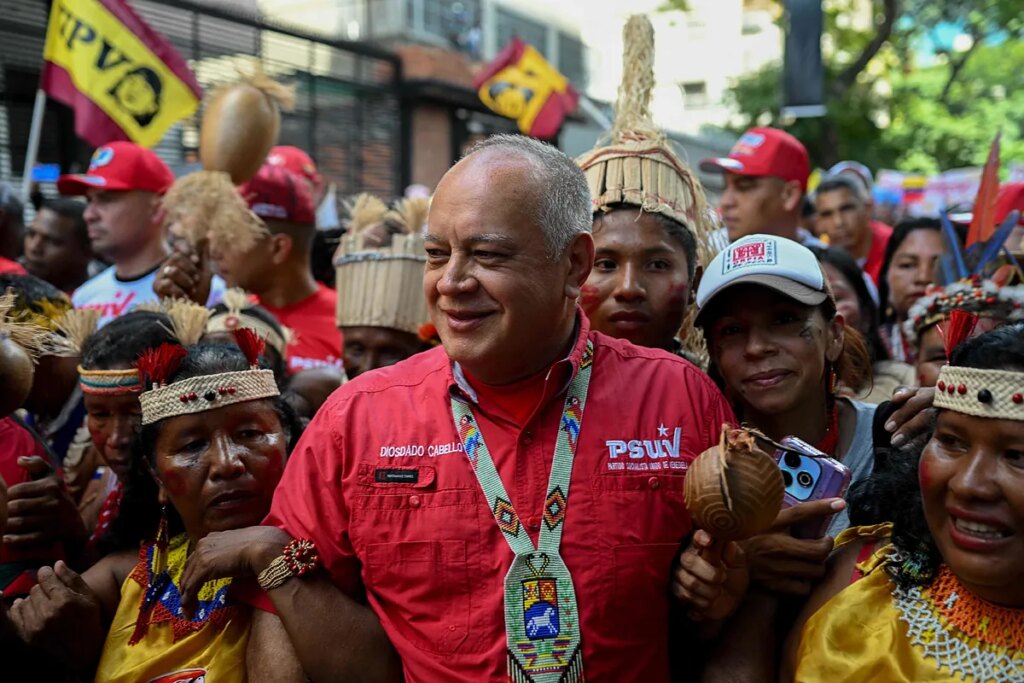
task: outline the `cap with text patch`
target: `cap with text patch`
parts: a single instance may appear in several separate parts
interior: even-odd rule
[[[796,180],[805,192],[810,174],[810,165],[807,150],[795,137],[779,129],[765,127],[749,129],[742,135],[733,147],[728,157],[703,159],[700,163],[700,169],[707,173],[725,172],[746,176],[775,176],[787,181]]]
[[[764,286],[806,305],[817,306],[833,296],[823,269],[814,254],[804,246],[790,239],[770,235],[753,234],[733,242],[713,259],[705,270],[698,287],[696,298],[698,313],[695,324],[702,325],[714,299],[735,285],[750,284]]]
[[[151,150],[128,141],[118,141],[101,146],[95,150],[86,173],[61,175],[57,182],[57,189],[63,195],[84,195],[90,188],[117,191],[137,190],[164,194],[174,182],[174,176],[168,165]]]

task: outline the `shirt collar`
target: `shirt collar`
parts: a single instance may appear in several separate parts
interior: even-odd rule
[[[578,371],[590,334],[590,321],[577,304],[574,331],[574,343],[568,355],[564,358],[554,363],[549,369],[545,381],[549,382],[560,378],[561,382],[558,390],[549,395],[555,396],[562,395]],[[450,362],[449,394],[456,397],[467,399],[474,404],[479,404],[479,396],[467,380],[464,372],[459,363]]]

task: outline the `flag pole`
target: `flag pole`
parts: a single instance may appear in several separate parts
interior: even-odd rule
[[[24,202],[28,203],[30,199],[31,179],[32,172],[37,158],[41,135],[41,130],[45,111],[46,99],[46,93],[41,87],[36,93],[34,107],[25,159],[24,172],[22,178],[22,198]]]

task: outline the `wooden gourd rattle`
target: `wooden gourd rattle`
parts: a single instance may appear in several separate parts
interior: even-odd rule
[[[757,432],[723,425],[719,444],[706,450],[697,457],[690,466],[684,482],[685,501],[697,527],[706,530],[715,541],[701,556],[710,562],[721,562],[721,556],[727,542],[741,540],[766,532],[771,527],[781,508],[784,494],[784,482],[777,462],[756,445]]]
[[[245,198],[234,187],[249,180],[259,171],[272,147],[277,143],[281,124],[281,110],[290,110],[295,104],[294,88],[277,83],[260,72],[239,82],[221,87],[214,91],[205,107],[200,132],[199,156],[204,169],[178,179],[164,197],[162,205],[166,213],[165,225],[176,225],[176,232],[195,248],[206,241],[214,248],[246,252],[266,230],[261,220],[250,211]]]

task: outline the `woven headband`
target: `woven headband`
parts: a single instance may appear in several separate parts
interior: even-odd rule
[[[973,416],[997,419],[1024,420],[1024,372],[981,369],[946,365],[940,371],[933,406]]]
[[[252,329],[259,336],[264,339],[269,346],[275,349],[280,356],[284,356],[287,343],[284,337],[268,324],[257,317],[240,312],[236,313],[228,311],[211,317],[206,326],[206,333],[231,332],[240,328]]]
[[[147,425],[166,418],[203,412],[243,402],[280,396],[279,390],[271,370],[253,368],[247,370],[192,377],[163,386],[155,387],[141,394],[142,424]]]
[[[87,370],[78,365],[78,372],[80,376],[80,387],[85,394],[100,395],[123,394],[136,394],[142,392],[144,386],[140,375],[137,369],[93,370]]]

